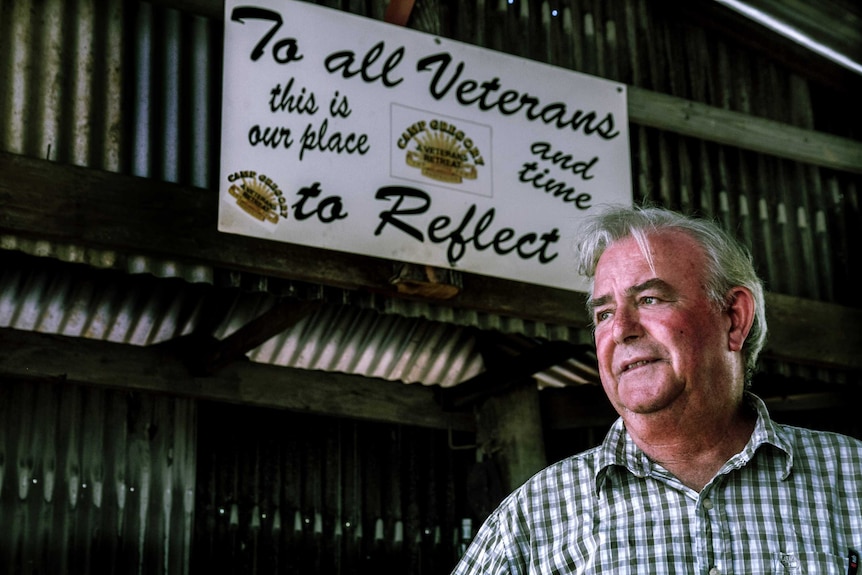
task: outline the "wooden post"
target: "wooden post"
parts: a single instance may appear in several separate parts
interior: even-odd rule
[[[502,393],[488,398],[480,408],[477,417],[477,436],[480,445],[492,454],[500,472],[504,490],[509,493],[547,465],[544,442],[538,389],[535,380],[528,378],[522,383],[507,389]]]

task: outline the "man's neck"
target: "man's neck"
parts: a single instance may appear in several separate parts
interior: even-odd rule
[[[686,423],[684,419],[671,420],[660,415],[641,416],[637,415],[624,418],[628,432],[634,441],[651,460],[665,468],[687,486],[699,492],[707,485],[726,462],[745,447],[753,432],[756,416],[741,408],[735,412],[725,417],[702,418]]]

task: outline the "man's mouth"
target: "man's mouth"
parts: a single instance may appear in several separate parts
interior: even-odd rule
[[[656,360],[641,360],[624,366],[622,371],[623,373],[633,369],[647,365],[654,362]]]

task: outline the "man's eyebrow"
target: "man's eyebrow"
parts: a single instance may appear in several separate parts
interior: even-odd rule
[[[605,295],[597,298],[588,298],[586,305],[588,312],[592,315],[596,308],[603,306],[608,303],[611,299],[609,295]]]
[[[632,286],[626,290],[626,294],[629,296],[635,295],[644,291],[654,289],[659,291],[666,295],[675,295],[676,291],[672,286],[665,281],[659,278],[652,278],[642,283]]]
[[[625,290],[626,297],[630,297],[651,289],[655,289],[660,291],[664,294],[672,296],[677,293],[672,286],[665,281],[659,278],[652,278],[641,283],[631,286]],[[612,297],[608,294],[593,298],[589,298],[586,304],[588,311],[592,314],[596,308],[603,306],[610,302]]]

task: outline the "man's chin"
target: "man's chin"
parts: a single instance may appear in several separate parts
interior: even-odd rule
[[[665,410],[671,406],[680,395],[677,390],[669,389],[661,391],[654,388],[647,390],[638,389],[626,390],[622,390],[619,399],[620,405],[628,412],[643,415],[658,413]]]

